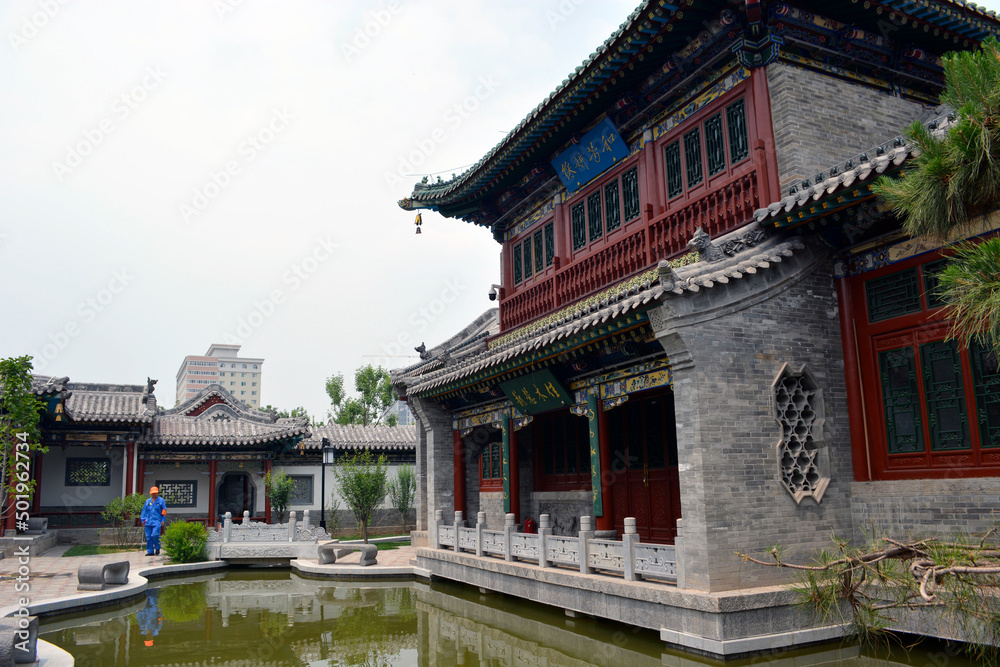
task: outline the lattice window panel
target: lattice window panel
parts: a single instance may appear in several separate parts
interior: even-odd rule
[[[620,185],[617,179],[605,185],[606,228],[609,233],[620,227],[621,223],[620,192]]]
[[[585,205],[581,202],[573,207],[571,212],[572,224],[572,231],[573,247],[574,251],[585,247],[587,243],[586,232]]]
[[[924,284],[925,294],[927,300],[928,308],[934,308],[943,306],[947,303],[940,298],[937,292],[939,281],[939,274],[947,266],[947,260],[939,260],[923,265],[922,270]]]
[[[939,341],[921,345],[920,349],[928,423],[928,431],[931,437],[931,447],[932,451],[963,449],[968,449],[972,446],[968,428],[963,381],[962,364],[957,345],[954,341]]]
[[[79,458],[69,458],[66,462],[66,486],[110,486],[111,467],[109,459]]]
[[[520,245],[515,245],[513,251],[513,266],[514,280],[515,284],[522,282],[522,258]]]
[[[811,497],[819,504],[831,479],[821,470],[819,442],[823,440],[823,424],[825,420],[822,391],[811,374],[804,365],[799,372],[792,372],[789,365],[785,363],[773,385],[773,396],[776,419],[781,427],[781,438],[777,445],[779,460],[781,483],[799,505],[804,497]]]
[[[293,488],[289,505],[311,505],[313,502],[313,482],[314,480],[312,475],[291,475],[289,476],[293,483]]]
[[[158,481],[159,493],[166,503],[168,507],[195,507],[197,504],[196,487],[196,481],[189,481]]]
[[[546,267],[550,266],[553,264],[555,252],[554,235],[554,224],[551,222],[544,226],[545,256],[545,263]]]
[[[919,391],[915,359],[912,347],[879,352],[879,365],[888,450],[890,454],[919,452],[924,450]]]
[[[749,150],[745,105],[745,100],[741,100],[729,106],[726,110],[731,162],[733,165],[749,156]]]
[[[703,174],[702,159],[700,137],[700,130],[696,129],[684,135],[684,145],[687,185],[688,189],[703,182]]]
[[[704,126],[705,132],[706,156],[709,177],[722,171],[726,167],[725,150],[721,113],[707,119]]]
[[[542,272],[544,267],[543,263],[544,259],[543,252],[543,235],[541,229],[533,235],[535,271],[536,274]]]
[[[865,287],[870,323],[880,321],[911,313],[918,312],[922,309],[920,297],[920,289],[916,268],[914,268],[867,281]]]
[[[522,246],[524,263],[523,261],[524,276],[526,280],[531,277],[533,273],[532,252],[532,242],[530,237],[527,237]]]
[[[667,181],[667,187],[668,197],[672,198],[682,193],[683,189],[683,178],[679,142],[675,141],[665,147],[665,161]]]
[[[622,180],[624,211],[624,220],[628,221],[638,217],[640,213],[640,203],[637,172],[637,167],[623,173]]]
[[[968,348],[972,363],[974,387],[977,405],[978,424],[982,448],[1000,447],[1000,366],[997,355],[988,348],[981,346],[977,341],[973,341]]]
[[[604,232],[603,221],[603,215],[601,203],[601,194],[599,190],[588,196],[587,201],[587,214],[589,225],[589,237],[592,242],[602,237]]]

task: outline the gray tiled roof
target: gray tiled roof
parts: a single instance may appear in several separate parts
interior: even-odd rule
[[[137,385],[71,382],[68,377],[52,377],[34,375],[32,379],[32,390],[35,394],[44,395],[59,392],[66,392],[65,403],[66,412],[70,420],[80,422],[150,423],[155,413],[156,407],[155,400],[144,401],[145,385]]]
[[[235,398],[220,385],[210,385],[195,396],[172,409],[160,412],[152,422],[150,429],[140,437],[139,443],[145,445],[197,446],[212,445],[224,446],[265,444],[281,440],[307,436],[309,432],[308,418],[277,418],[274,414],[250,408]],[[212,399],[220,400],[195,416],[190,415]]]
[[[306,449],[320,449],[323,438],[327,438],[331,447],[338,449],[357,450],[361,449],[384,450],[416,450],[416,427],[412,425],[408,426],[370,426],[330,424],[322,427],[312,427],[311,436],[301,441],[301,446]]]

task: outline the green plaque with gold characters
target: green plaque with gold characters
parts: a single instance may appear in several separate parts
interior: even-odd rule
[[[589,394],[587,404],[587,413],[589,428],[589,438],[591,461],[593,508],[593,516],[598,517],[603,516],[603,503],[601,487],[600,447],[597,414],[597,395]]]
[[[570,394],[548,369],[543,370],[502,383],[499,387],[521,414],[535,415],[568,406],[573,404],[573,400]]]

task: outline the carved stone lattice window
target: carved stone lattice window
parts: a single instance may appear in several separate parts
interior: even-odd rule
[[[793,372],[789,365],[785,363],[772,386],[776,419],[781,427],[781,440],[777,443],[781,481],[798,505],[804,497],[812,497],[818,504],[831,480],[823,474],[824,463],[818,443],[823,440],[823,426],[825,419],[822,393],[812,375],[804,365],[798,372]]]

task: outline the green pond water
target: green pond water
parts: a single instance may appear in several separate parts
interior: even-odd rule
[[[724,663],[668,649],[654,632],[586,618],[569,618],[560,610],[455,584],[406,581],[335,581],[306,578],[288,570],[243,570],[155,582],[143,596],[121,605],[43,619],[40,637],[74,654],[77,667],[179,666],[249,667],[369,665],[570,666],[594,665],[695,667],[705,665],[792,667],[923,665],[965,667],[974,664],[942,644],[873,656],[849,645],[839,643]]]

